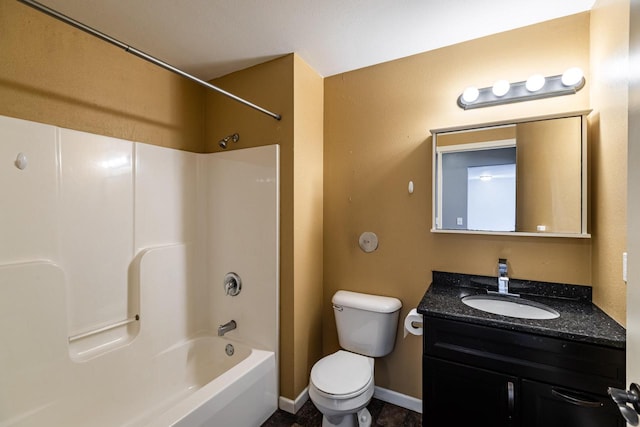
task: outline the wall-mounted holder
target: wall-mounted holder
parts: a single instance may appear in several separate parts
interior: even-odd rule
[[[376,234],[372,232],[365,232],[360,235],[359,240],[359,246],[365,253],[369,253],[375,251],[378,247],[378,238]]]

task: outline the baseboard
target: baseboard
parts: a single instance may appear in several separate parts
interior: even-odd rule
[[[422,400],[406,395],[387,389],[381,387],[375,386],[374,394],[374,398],[378,399],[382,401],[396,405],[410,410],[418,413],[422,413]]]
[[[280,409],[292,414],[296,414],[300,408],[304,405],[309,398],[308,387],[306,387],[298,396],[295,401],[284,397],[280,395],[278,405]]]
[[[411,410],[418,413],[422,413],[422,400],[384,388],[375,385],[374,394],[374,398],[389,403]],[[278,405],[280,409],[292,414],[296,414],[309,398],[308,388],[305,388],[297,397],[295,400],[288,399],[282,396],[279,397]]]

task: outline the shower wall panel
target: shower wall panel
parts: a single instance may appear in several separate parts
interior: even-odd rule
[[[207,280],[210,293],[210,330],[216,330],[217,326],[234,319],[237,323],[237,329],[229,333],[229,337],[235,337],[256,347],[274,351],[278,351],[278,311],[260,310],[255,307],[279,307],[279,145],[266,146],[209,154],[204,159],[205,171],[207,242]],[[227,272],[236,272],[242,280],[242,290],[238,296],[225,295],[223,283]]]
[[[3,160],[0,169],[0,198],[2,205],[0,212],[0,264],[15,263],[40,259],[56,259],[58,252],[57,229],[58,220],[57,203],[58,173],[56,127],[0,116],[0,155]],[[20,170],[14,163],[20,153],[26,157],[26,167]]]
[[[166,334],[162,341],[181,339],[207,329],[207,305],[208,292],[204,277],[203,234],[197,224],[198,204],[202,198],[199,193],[198,182],[199,171],[198,162],[199,154],[192,153],[145,144],[136,144],[135,203],[135,246],[137,255],[148,248],[184,245],[184,249],[174,261],[180,268],[172,270],[171,287],[160,290],[153,296],[158,304],[163,307],[165,312],[180,314],[167,316],[164,321]]]
[[[185,245],[185,259],[177,260],[179,267],[173,290],[167,291],[175,303],[171,306],[176,327],[183,339],[207,328],[207,290],[204,284],[202,255],[203,239],[199,238],[196,216],[198,200],[198,154],[191,153],[55,127],[7,117],[0,117],[0,157],[5,159],[0,171],[0,198],[6,202],[0,212],[0,266],[32,265],[35,261],[48,263],[64,277],[62,316],[67,337],[72,337],[140,315],[138,270],[142,252],[147,248]],[[130,342],[139,331],[139,321],[85,337],[69,340],[67,346],[72,359],[85,360]],[[39,308],[45,314],[49,309]]]
[[[133,142],[59,128],[60,150],[60,176],[59,195],[60,205],[59,239],[60,245],[59,262],[67,277],[69,334],[74,335],[107,324],[128,318],[128,267],[133,257]]]

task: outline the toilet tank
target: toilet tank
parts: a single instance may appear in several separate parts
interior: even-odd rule
[[[349,351],[372,357],[379,357],[387,355],[393,350],[397,328],[399,312],[402,304],[397,298],[373,295],[340,290],[333,296],[332,301],[340,346]]]

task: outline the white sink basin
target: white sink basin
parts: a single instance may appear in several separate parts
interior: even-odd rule
[[[552,319],[557,318],[561,315],[557,311],[540,303],[516,297],[503,296],[497,295],[472,295],[462,298],[462,302],[468,306],[476,309],[495,314],[518,318],[529,319]]]

